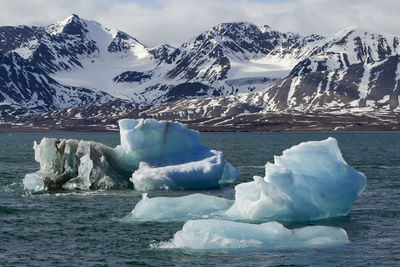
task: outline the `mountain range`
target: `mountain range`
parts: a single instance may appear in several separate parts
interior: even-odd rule
[[[267,114],[359,114],[372,117],[389,116],[395,120],[393,128],[400,108],[400,37],[391,34],[373,33],[355,27],[346,29],[330,36],[312,35],[304,36],[290,32],[281,32],[266,26],[259,27],[247,22],[222,23],[192,38],[176,48],[166,44],[150,48],[128,34],[79,17],[73,15],[47,27],[11,26],[0,27],[0,120],[4,123],[18,119],[19,123],[42,121],[50,114],[63,114],[63,119],[81,119],[90,120],[95,118],[91,111],[107,111],[97,117],[106,120],[108,115],[116,117],[128,114],[138,117],[151,117],[190,121],[227,119],[218,122],[222,126],[235,122],[234,117],[250,118],[249,114],[261,122]],[[80,110],[78,118],[76,110]]]

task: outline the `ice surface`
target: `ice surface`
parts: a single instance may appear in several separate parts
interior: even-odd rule
[[[305,142],[284,151],[282,156],[275,156],[274,164],[266,163],[266,177],[255,176],[254,181],[240,184],[235,187],[235,202],[228,210],[219,210],[216,217],[215,212],[206,214],[202,211],[212,210],[211,206],[207,207],[209,202],[205,201],[209,196],[197,194],[190,197],[193,203],[201,203],[202,213],[196,214],[197,210],[193,209],[191,213],[192,218],[204,216],[208,218],[222,218],[232,220],[272,221],[294,222],[315,220],[346,215],[366,184],[366,177],[345,162],[338,147],[337,142],[333,137],[322,141]],[[137,218],[144,220],[154,220],[171,217],[174,213],[169,210],[159,208],[161,201],[167,203],[168,199],[146,199],[148,205],[143,205],[143,201],[139,202],[141,206],[140,210],[147,209],[147,213],[155,215],[141,217],[145,212],[136,213],[136,207],[133,212]],[[172,210],[186,209],[186,201],[174,201]]]
[[[200,140],[199,132],[195,131],[189,130],[183,124],[164,121],[158,121],[150,119],[144,120],[142,119],[138,120],[124,119],[119,121],[121,144],[118,149],[125,153],[129,163],[134,162],[136,166],[142,161],[146,162],[150,165],[160,165],[158,164],[168,165],[186,162],[195,161],[199,159],[203,159],[205,154],[210,155],[210,149],[202,144]]]
[[[189,219],[202,218],[213,216],[228,209],[233,203],[233,201],[218,197],[201,194],[193,194],[181,197],[164,197],[148,198],[146,193],[144,193],[141,200],[137,204],[130,215],[123,220],[130,221],[163,221],[176,220],[185,221]]]
[[[234,218],[258,220],[301,221],[314,220],[345,215],[366,185],[366,177],[345,162],[339,149],[336,139],[329,138],[325,140],[305,142],[284,151],[282,156],[275,156],[274,163],[266,163],[266,174],[264,178],[255,176],[254,181],[237,185],[235,189],[235,203],[225,214]]]
[[[344,244],[348,242],[348,236],[344,229],[335,227],[321,226],[310,226],[298,229],[288,229],[278,222],[269,222],[258,225],[253,224],[212,219],[206,220],[191,220],[185,223],[182,229],[176,233],[171,241],[159,244],[157,248],[174,248],[197,249],[229,249],[252,248],[283,248],[316,247]]]
[[[63,185],[63,188],[72,190],[74,189],[85,190],[89,190],[91,185],[90,176],[90,174],[93,168],[93,162],[90,157],[89,154],[86,154],[80,158],[80,163],[78,169],[78,177],[72,179]]]
[[[43,138],[40,144],[34,143],[35,156],[35,160],[40,163],[40,170],[32,174],[27,174],[23,181],[25,188],[30,191],[57,190],[67,189],[71,190],[76,189],[82,190],[97,189],[123,188],[128,186],[128,182],[126,178],[128,174],[116,164],[117,154],[113,149],[104,145],[98,143],[71,139],[64,139],[58,140],[54,138]]]
[[[126,188],[133,182],[135,189],[140,190],[165,189],[190,189],[213,188],[234,180],[239,176],[237,170],[225,161],[222,152],[213,150],[203,145],[200,140],[199,133],[188,129],[182,124],[149,119],[145,120],[137,120],[126,119],[119,121],[121,132],[121,144],[114,149],[99,143],[66,139],[43,138],[40,144],[34,143],[35,160],[40,163],[40,170],[35,173],[26,175],[23,181],[25,188],[30,191],[57,190],[65,189],[72,190],[80,190]]]
[[[193,189],[214,188],[218,187],[222,184],[235,180],[239,175],[236,169],[224,160],[223,153],[209,148],[202,144],[199,133],[200,132],[189,130],[183,125],[178,123],[172,123],[164,121],[160,122],[155,120],[129,120],[125,119],[119,121],[121,132],[121,145],[117,149],[121,158],[120,162],[128,169],[134,171],[132,175],[131,179],[136,189],[144,191],[155,189]]]
[[[186,163],[173,165],[169,165],[161,167],[153,167],[144,162],[140,164],[138,169],[132,175],[131,180],[135,186],[136,189],[143,191],[155,189],[199,189],[214,188],[219,187],[221,184],[229,182],[225,179],[226,173],[223,168],[230,163],[225,163],[222,152],[211,150],[211,153],[215,153],[202,160]],[[236,178],[238,174],[234,173],[231,177]],[[228,168],[229,171],[232,168]]]
[[[26,174],[23,180],[24,187],[28,190],[32,192],[37,192],[42,191],[46,189],[43,178],[43,175],[37,172],[36,173]]]

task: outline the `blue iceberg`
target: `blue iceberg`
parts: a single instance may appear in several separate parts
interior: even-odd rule
[[[199,189],[216,188],[223,184],[230,183],[239,177],[238,171],[229,163],[225,160],[222,152],[210,149],[201,142],[199,132],[190,130],[182,124],[163,121],[149,120],[131,120],[125,119],[119,121],[121,138],[121,145],[116,149],[119,156],[119,163],[133,172],[131,180],[137,190],[145,191],[156,189]]]
[[[241,219],[271,221],[269,220],[290,221],[304,221],[315,220],[346,215],[355,201],[366,185],[366,176],[345,163],[335,138],[329,138],[325,140],[305,142],[284,151],[282,156],[275,156],[274,163],[267,163],[265,167],[265,177],[254,176],[254,181],[237,185],[235,189],[235,203],[225,214],[229,217]]]

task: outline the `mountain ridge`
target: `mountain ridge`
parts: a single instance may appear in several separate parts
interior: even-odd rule
[[[48,26],[6,26],[0,27],[0,57],[4,59],[0,63],[0,100],[4,114],[40,113],[62,108],[71,108],[91,104],[109,106],[106,102],[129,103],[129,107],[145,107],[156,105],[159,112],[180,108],[177,112],[197,120],[206,108],[214,111],[211,116],[221,116],[227,114],[239,115],[249,113],[282,112],[355,113],[382,112],[400,112],[400,37],[391,34],[373,33],[354,27],[348,28],[327,37],[315,34],[304,36],[290,32],[279,32],[266,25],[260,27],[248,22],[221,23],[175,47],[165,44],[150,48],[145,46],[134,37],[122,31],[110,29],[97,22],[83,19],[76,15],[72,15],[63,20]],[[4,60],[13,53],[21,57],[17,67],[9,60]],[[11,87],[8,73],[12,68],[22,73],[15,76]],[[56,98],[71,100],[60,105]],[[51,102],[49,97],[35,98],[51,94],[56,95]],[[169,119],[183,119],[179,116],[167,115]],[[25,97],[17,93],[24,91]]]

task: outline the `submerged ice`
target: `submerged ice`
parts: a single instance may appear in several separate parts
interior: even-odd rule
[[[181,197],[166,197],[148,198],[146,193],[144,193],[141,201],[138,202],[131,214],[124,219],[128,221],[132,220],[141,221],[154,221],[177,220],[183,221],[196,218],[203,218],[218,215],[220,211],[226,210],[232,205],[233,201],[218,197],[201,194],[193,194]]]
[[[191,201],[202,207],[202,213],[196,214],[196,208],[190,214],[191,218],[205,216],[204,211],[213,210],[207,214],[208,218],[218,214],[217,218],[236,220],[271,221],[275,220],[280,221],[293,222],[315,220],[346,215],[366,184],[366,177],[345,162],[334,137],[321,141],[305,142],[284,151],[282,156],[275,156],[274,163],[267,163],[265,177],[254,176],[254,181],[240,184],[235,187],[235,200],[232,206],[226,209],[221,206],[220,210],[211,209],[206,200],[209,196],[196,194],[190,197]],[[173,205],[167,209],[161,209],[163,200],[156,198],[148,198],[144,201],[139,202],[141,213],[137,212],[136,208],[132,211],[134,220],[157,220],[170,219],[173,214],[179,218],[179,212],[183,205],[187,205],[185,201],[175,201]],[[147,210],[147,214],[154,214],[150,217],[142,210]]]
[[[233,181],[239,176],[237,170],[224,159],[222,152],[211,149],[201,143],[199,133],[191,130],[179,123],[160,121],[150,119],[142,120],[124,119],[119,121],[121,141],[121,145],[113,148],[95,142],[48,138],[43,138],[40,144],[34,143],[35,160],[40,163],[40,171],[26,175],[23,181],[25,188],[31,191],[74,189],[82,190],[99,189],[126,188],[133,184],[134,188],[138,190],[169,189],[193,189],[214,188]]]
[[[191,220],[185,223],[182,229],[175,234],[171,241],[162,243],[157,246],[159,248],[174,248],[197,249],[228,249],[251,248],[283,248],[314,247],[344,244],[348,242],[348,237],[346,232],[342,228],[323,226],[310,226],[297,229],[288,229],[278,222],[269,222],[257,225],[246,223],[212,219],[206,220]]]

